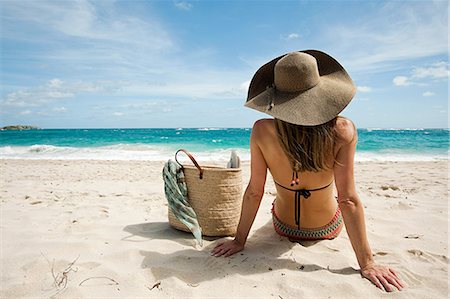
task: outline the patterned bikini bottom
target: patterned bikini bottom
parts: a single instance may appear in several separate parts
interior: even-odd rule
[[[287,237],[294,240],[316,240],[333,239],[337,237],[341,231],[344,225],[342,215],[339,206],[334,216],[330,222],[326,225],[321,227],[312,229],[308,228],[304,228],[298,229],[297,227],[291,226],[282,222],[277,216],[274,208],[274,204],[272,204],[272,217],[275,230],[279,235]]]

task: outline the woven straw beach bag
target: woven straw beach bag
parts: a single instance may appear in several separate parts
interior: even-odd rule
[[[187,189],[189,202],[197,215],[197,219],[202,230],[202,234],[206,236],[233,236],[236,232],[240,216],[242,201],[242,173],[241,168],[230,168],[207,166],[200,166],[191,154],[185,150],[181,149],[175,153],[175,159],[183,168]],[[180,222],[169,208],[168,217],[170,225],[179,230],[190,232],[188,228]],[[177,161],[177,154],[181,151],[188,155],[195,166],[183,165]]]

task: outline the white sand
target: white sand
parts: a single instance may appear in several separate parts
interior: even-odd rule
[[[271,221],[270,208],[274,195],[273,182],[269,179],[265,196],[244,251],[230,258],[216,258],[209,255],[217,240],[206,241],[202,249],[196,248],[192,235],[169,228],[161,172],[164,162],[124,161],[73,161],[1,160],[1,298],[32,297],[75,297],[79,298],[108,297],[148,297],[169,298],[202,297],[315,298],[448,298],[448,162],[366,162],[356,164],[357,186],[365,206],[368,237],[377,261],[396,268],[407,286],[402,292],[384,293],[359,275],[357,263],[345,230],[336,240],[294,244],[274,233]],[[249,179],[249,164],[244,163],[244,183]],[[52,269],[60,285],[55,287]],[[159,286],[151,289],[159,281]]]

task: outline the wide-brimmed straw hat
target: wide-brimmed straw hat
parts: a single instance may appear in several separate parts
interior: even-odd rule
[[[306,50],[286,54],[276,58],[262,66],[255,74],[252,79],[249,87],[247,100],[244,106],[263,112],[281,120],[294,124],[308,126],[320,125],[333,119],[349,104],[356,91],[356,87],[347,72],[334,58],[323,52],[315,50]]]

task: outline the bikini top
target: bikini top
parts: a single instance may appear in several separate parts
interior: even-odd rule
[[[280,184],[274,180],[275,184],[287,190],[295,192],[295,198],[294,196],[295,204],[295,212],[294,210],[295,216],[295,223],[298,227],[299,230],[300,228],[300,206],[301,208],[300,201],[302,195],[306,200],[311,194],[311,192],[321,190],[327,188],[334,182],[332,181],[327,185],[323,187],[314,189],[292,189],[284,186]]]

